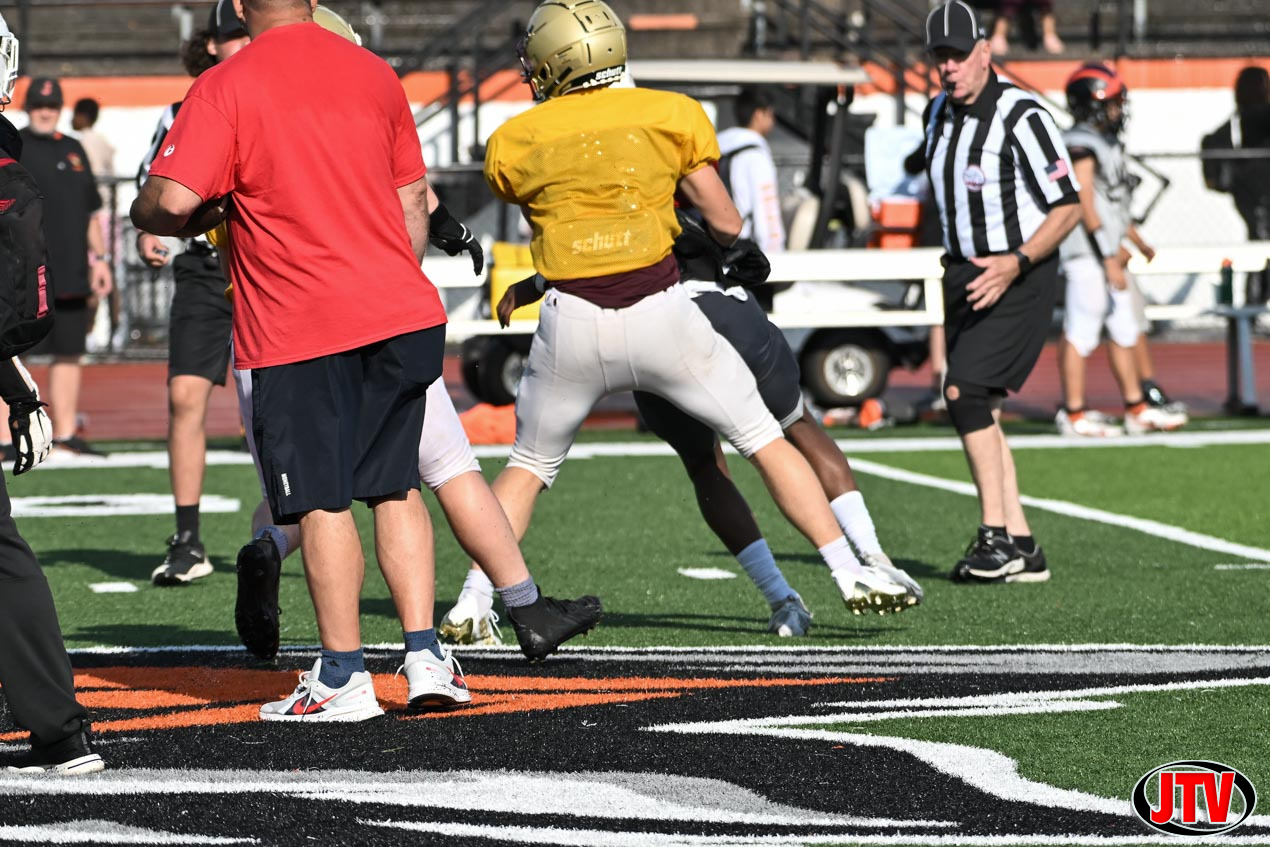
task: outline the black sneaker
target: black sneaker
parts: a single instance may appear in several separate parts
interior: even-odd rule
[[[532,661],[539,661],[557,650],[562,643],[577,635],[587,633],[597,625],[602,616],[602,606],[599,597],[586,596],[573,600],[560,600],[540,594],[538,600],[527,606],[509,607],[505,610],[515,632],[523,653]]]
[[[237,596],[235,608],[235,623],[242,644],[255,656],[265,660],[272,659],[277,653],[279,645],[279,614],[278,597],[281,560],[277,546],[271,538],[266,536],[254,540],[240,549],[237,558]]]
[[[79,436],[73,436],[63,439],[54,439],[53,446],[58,447],[79,455],[100,457],[104,457],[109,454],[92,446]]]
[[[952,571],[953,582],[1010,582],[1010,577],[1023,571],[1026,566],[1023,557],[1008,534],[1000,530],[990,529],[981,526],[975,539],[968,547],[965,554]]]
[[[1018,551],[1024,562],[1024,570],[1007,576],[1006,582],[1044,582],[1049,580],[1050,574],[1044,553],[1040,545],[1036,545],[1035,550],[1030,554]]]
[[[152,583],[156,586],[175,586],[187,584],[212,573],[213,569],[201,542],[194,538],[191,532],[187,531],[170,537],[167,541],[169,547],[167,555],[162,563],[152,573]]]
[[[56,743],[35,747],[19,759],[17,763],[8,767],[9,772],[28,773],[52,772],[62,775],[80,775],[99,772],[105,769],[105,764],[100,755],[93,751],[89,726],[85,723],[77,733]]]

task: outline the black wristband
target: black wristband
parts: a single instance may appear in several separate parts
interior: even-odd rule
[[[1033,264],[1032,260],[1020,250],[1013,251],[1013,255],[1017,258],[1019,267],[1019,275],[1022,275],[1026,273],[1032,268]]]

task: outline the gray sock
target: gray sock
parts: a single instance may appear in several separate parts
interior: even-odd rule
[[[505,607],[510,608],[521,607],[530,605],[537,601],[539,594],[537,587],[532,578],[520,583],[503,588],[497,588]]]

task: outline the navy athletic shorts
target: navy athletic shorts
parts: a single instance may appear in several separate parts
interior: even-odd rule
[[[279,523],[295,523],[307,511],[344,509],[355,500],[367,502],[420,487],[418,459],[427,387],[441,375],[444,350],[445,325],[401,335],[341,353],[253,371],[253,430],[271,511]]]

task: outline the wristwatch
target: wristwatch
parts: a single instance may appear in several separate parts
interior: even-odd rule
[[[1028,272],[1033,265],[1032,260],[1024,253],[1020,250],[1013,251],[1013,255],[1017,258],[1019,267],[1019,274],[1022,275]]]

